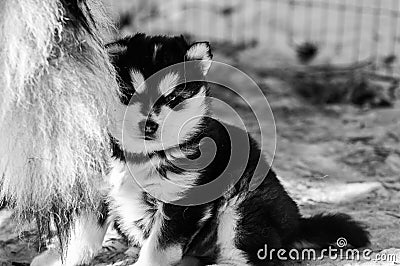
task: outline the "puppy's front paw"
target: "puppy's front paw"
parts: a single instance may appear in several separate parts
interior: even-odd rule
[[[61,266],[62,264],[60,255],[58,251],[54,249],[50,249],[40,254],[33,259],[30,265],[33,266]]]

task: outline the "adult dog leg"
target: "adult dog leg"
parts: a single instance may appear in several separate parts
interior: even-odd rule
[[[99,216],[93,213],[86,213],[75,216],[68,234],[67,245],[63,257],[59,247],[54,247],[35,257],[30,266],[59,266],[63,265],[72,266],[89,263],[102,247],[102,243],[109,224],[105,219],[99,219]]]

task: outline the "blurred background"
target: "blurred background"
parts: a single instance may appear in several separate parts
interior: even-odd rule
[[[318,212],[346,212],[367,225],[372,235],[372,248],[376,253],[385,252],[400,254],[400,106],[398,102],[400,70],[400,0],[103,0],[116,26],[114,39],[135,33],[184,35],[189,41],[210,41],[214,55],[214,60],[234,66],[251,77],[267,98],[274,117],[265,117],[257,121],[254,116],[253,111],[269,108],[248,84],[248,80],[242,75],[228,72],[218,65],[211,67],[210,75],[235,85],[251,107],[245,104],[241,98],[222,87],[213,87],[213,96],[231,104],[244,120],[249,129],[258,139],[263,138],[263,150],[273,162],[273,166],[284,184],[306,214]],[[0,261],[19,263],[24,266],[34,254],[32,242],[34,234],[27,233],[19,238],[13,232],[13,226],[0,222]],[[132,256],[125,255],[126,245],[110,236],[111,240],[120,243],[119,249],[106,249],[93,265],[127,265],[132,262]],[[344,261],[321,261],[311,263],[317,265],[363,265],[359,263]],[[231,116],[222,114],[222,118],[231,121]],[[376,265],[395,265],[392,263],[382,263]],[[266,129],[261,137],[260,128]]]
[[[235,0],[164,0],[123,0],[117,1],[103,0],[109,7],[123,34],[127,34],[138,31],[154,34],[183,34],[243,49],[252,47],[248,53],[241,55],[239,59],[256,66],[273,68],[300,65],[324,65],[328,64],[343,67],[359,63],[363,63],[385,75],[392,76],[399,66],[396,56],[399,48],[399,1],[395,0]]]

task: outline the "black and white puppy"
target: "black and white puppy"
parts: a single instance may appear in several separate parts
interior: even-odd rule
[[[353,247],[361,247],[369,244],[369,235],[361,225],[345,214],[319,215],[309,218],[302,217],[295,202],[289,196],[264,158],[257,144],[250,135],[240,129],[209,117],[209,86],[204,78],[211,65],[212,56],[209,44],[205,42],[190,45],[181,37],[147,36],[141,33],[107,45],[119,75],[122,94],[121,105],[116,110],[120,115],[119,123],[111,132],[114,139],[115,164],[111,175],[110,212],[122,233],[142,247],[136,266],[161,266],[178,265],[184,256],[198,257],[205,265],[265,265],[276,261],[264,261],[258,257],[258,251],[266,246],[272,249],[297,247],[306,244],[319,248],[334,244],[338,238],[345,237]],[[198,192],[195,188],[222,179],[214,185],[225,192],[216,197],[210,196],[207,202],[207,191]],[[249,190],[250,180],[254,177],[264,180],[256,190]],[[240,140],[248,143],[248,150],[235,150],[236,144],[232,140]],[[203,168],[198,158],[211,159]],[[216,147],[215,153],[209,145],[206,139],[211,139]],[[180,204],[189,198],[193,201],[187,204]],[[257,163],[261,164],[262,171],[256,170]],[[244,166],[237,162],[247,158]]]

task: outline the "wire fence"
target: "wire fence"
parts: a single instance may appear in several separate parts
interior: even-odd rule
[[[140,10],[136,10],[135,26],[138,30],[153,33],[186,33],[206,39],[227,41],[234,43],[245,43],[256,42],[260,46],[270,50],[269,54],[285,57],[292,55],[298,45],[307,42],[315,44],[318,48],[318,55],[313,64],[330,64],[336,67],[354,65],[368,66],[372,73],[391,79],[400,77],[400,63],[398,59],[400,40],[400,0],[245,0],[171,0],[167,1],[159,0],[142,0]]]
[[[362,65],[361,62],[370,62],[371,70],[380,75],[396,78],[400,77],[400,69],[398,64],[400,15],[400,0],[377,0],[373,1],[359,0],[336,0],[259,0],[262,1],[271,1],[274,8],[271,14],[280,14],[279,9],[288,9],[286,17],[288,40],[291,46],[295,46],[295,29],[301,27],[304,29],[299,31],[304,40],[312,42],[315,40],[319,46],[331,45],[334,49],[333,56],[344,57],[347,59],[347,63]],[[274,37],[279,31],[275,25],[269,32]],[[301,26],[301,20],[296,17],[296,13],[302,13],[303,21]],[[300,25],[294,25],[299,22]]]

